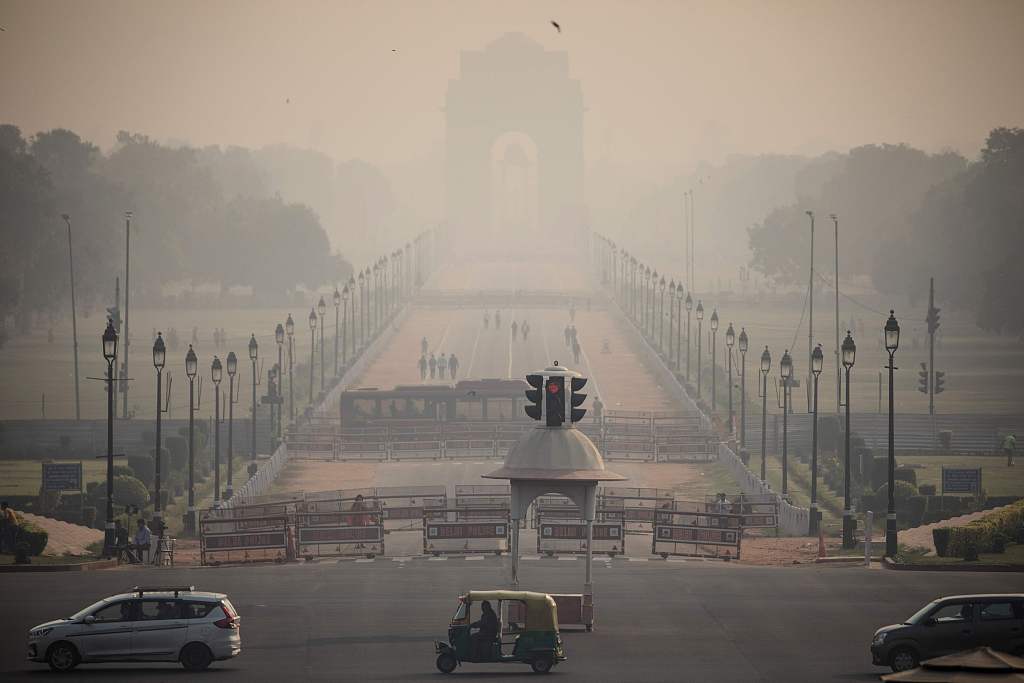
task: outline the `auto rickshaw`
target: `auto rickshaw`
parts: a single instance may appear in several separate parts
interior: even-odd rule
[[[558,663],[566,660],[559,632],[556,603],[549,594],[535,592],[498,590],[494,591],[472,591],[459,597],[458,607],[450,623],[447,642],[435,641],[437,655],[436,666],[443,673],[451,673],[461,663],[527,663],[535,673],[547,673]],[[471,632],[473,605],[485,601],[497,602],[498,632],[493,641],[485,642]]]

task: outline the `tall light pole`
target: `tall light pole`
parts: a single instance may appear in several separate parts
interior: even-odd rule
[[[697,345],[698,349],[697,372],[697,394],[699,399],[702,394],[702,322],[704,315],[704,309],[701,301],[697,301],[696,316],[698,324],[698,334]]]
[[[729,434],[735,434],[734,423],[734,416],[732,384],[733,379],[732,364],[732,349],[735,342],[735,334],[732,323],[730,322],[726,332],[725,339],[727,351],[728,396],[729,422]]]
[[[163,533],[161,494],[161,460],[162,398],[162,374],[166,361],[166,345],[159,331],[152,350],[153,365],[157,372],[156,387],[156,447],[154,453],[154,524],[158,537],[162,537]]]
[[[677,374],[681,372],[682,368],[681,363],[681,336],[682,322],[681,317],[683,301],[683,287],[681,281],[677,286],[675,297],[676,323],[675,336],[675,370]]]
[[[688,383],[691,375],[690,372],[692,343],[691,342],[691,321],[693,302],[691,294],[687,293],[685,301],[685,305],[687,313],[687,319],[686,334],[687,342],[686,365],[686,379]]]
[[[771,367],[771,357],[767,344],[761,356],[760,369],[762,376],[762,388],[761,392],[762,402],[761,455],[762,453],[760,478],[764,483],[766,479],[767,434],[767,376]]]
[[[814,238],[815,232],[814,227],[815,221],[814,212],[810,210],[804,211],[810,220],[810,257],[809,280],[808,307],[809,315],[808,346],[808,359],[810,367],[811,356],[813,352],[813,308],[814,286]],[[808,378],[807,395],[808,409],[810,412],[811,394],[811,374],[809,373]]]
[[[188,434],[188,504],[186,530],[193,533],[196,527],[195,512],[194,465],[194,426],[195,404],[195,380],[197,373],[197,357],[190,343],[185,359],[186,375],[189,381],[189,411]]]
[[[888,432],[888,504],[886,520],[886,556],[891,558],[895,557],[898,551],[897,526],[894,491],[895,485],[894,425],[894,356],[899,344],[900,328],[892,310],[884,328],[885,347],[889,354],[889,363],[887,367],[889,374],[889,409]]]
[[[351,334],[351,328],[348,321],[348,305],[350,293],[347,283],[342,290],[343,310],[342,317],[345,321],[342,326],[342,367],[346,368],[348,364],[347,361],[347,343],[348,335]]]
[[[313,405],[313,391],[314,377],[315,355],[316,340],[317,314],[315,309],[311,308],[308,320],[311,333],[311,355],[310,372],[309,395],[309,404]]]
[[[116,358],[118,336],[113,324],[112,319],[108,318],[108,322],[102,337],[102,349],[104,358],[107,362],[108,366],[106,381],[108,397],[107,434],[106,510],[106,515],[104,529],[104,557],[113,557],[115,546],[113,503],[113,433],[114,411],[114,384],[113,365]]]
[[[665,303],[666,282],[663,276],[659,280],[660,294],[659,334],[659,349],[663,354],[665,349],[664,342],[664,325]]]
[[[275,339],[278,349],[278,373],[277,390],[274,397],[276,399],[281,399],[282,393],[281,388],[283,384],[283,346],[286,334],[283,325],[278,323],[275,329]],[[282,418],[283,401],[272,404],[272,406],[276,405],[277,415],[277,433],[278,439],[283,439]]]
[[[717,351],[717,332],[719,325],[719,318],[717,313],[717,309],[714,309],[710,319],[710,324],[712,335],[712,365],[711,369],[712,379],[712,400],[711,404],[713,413],[717,413],[717,394],[716,390],[717,382],[716,361]]]
[[[324,335],[325,323],[326,303],[322,295],[317,305],[317,310],[319,314],[320,334],[320,346],[321,394],[325,389],[325,369],[324,346]]]
[[[819,525],[817,502],[817,474],[818,452],[818,381],[823,368],[823,354],[819,343],[814,349],[811,356],[811,366],[813,378],[812,449],[810,518],[809,525],[809,535],[816,535]]]
[[[837,214],[833,213],[829,215],[834,224],[835,246],[835,349],[836,360],[839,361],[840,347],[839,306],[839,282],[838,278],[839,268],[838,225],[838,218]],[[836,362],[836,382],[837,416],[842,405],[841,396],[841,386],[840,363]]]
[[[788,494],[788,423],[789,401],[789,388],[793,370],[792,358],[786,349],[780,363],[780,372],[782,380],[783,396],[783,441],[782,464],[782,491],[783,495]]]
[[[745,359],[748,348],[749,340],[744,328],[742,328],[738,339],[738,348],[741,355],[741,388],[740,433],[740,448],[746,448],[746,405],[745,382],[745,371],[746,363]]]
[[[130,339],[128,322],[129,318],[130,284],[130,227],[133,211],[125,211],[126,262],[125,279],[125,300],[124,323],[124,348],[122,370],[122,375],[125,379],[122,385],[123,411],[122,415],[123,419],[128,419],[128,366]]]
[[[257,470],[256,459],[256,432],[257,410],[257,394],[258,378],[257,371],[258,345],[253,332],[248,345],[248,352],[252,367],[252,398],[251,441],[251,461],[248,470],[250,477],[254,476]]]
[[[673,277],[668,285],[669,299],[669,325],[667,359],[668,365],[673,368],[674,372],[678,372],[678,367],[674,365],[675,361],[674,337],[675,327],[676,293],[676,287]]]
[[[237,373],[237,358],[234,352],[232,351],[228,353],[226,360],[226,367],[229,378],[228,425],[227,466],[227,475],[226,498],[229,501],[233,496],[233,406],[237,402],[235,392],[235,377]]]
[[[214,428],[214,508],[220,508],[220,427],[221,421],[219,385],[222,379],[222,364],[219,358],[215,356],[211,365],[211,378],[213,382],[215,392],[214,397],[215,405]]]
[[[340,322],[340,314],[341,294],[336,285],[333,295],[333,301],[336,313],[335,320],[334,355],[334,376],[338,378],[339,372],[339,344]]]
[[[366,316],[365,293],[365,278],[364,273],[360,270],[358,277],[358,281],[360,304],[360,326],[360,332],[359,337],[360,341],[359,345],[360,349],[364,349],[365,343],[366,329],[367,325],[364,321],[364,317]]]
[[[850,549],[854,548],[854,526],[853,513],[851,505],[850,483],[850,372],[855,363],[856,351],[856,346],[849,330],[842,344],[842,364],[845,369],[845,419],[844,442],[844,502],[843,525],[843,549]]]
[[[68,245],[69,257],[69,271],[71,295],[71,306],[73,333],[73,350],[74,372],[75,402],[75,416],[76,421],[81,419],[80,409],[79,372],[76,306],[73,260],[72,239],[70,215],[66,213],[61,215],[67,226]]]
[[[294,405],[293,362],[294,364],[294,320],[289,312],[285,325],[285,329],[288,340],[289,356],[289,363],[288,367],[289,379],[289,402],[290,424],[293,424],[295,420]]]

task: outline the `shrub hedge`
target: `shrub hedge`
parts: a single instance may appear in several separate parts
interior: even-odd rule
[[[971,550],[980,553],[996,552],[997,537],[1017,538],[1024,523],[1024,501],[1019,501],[1004,509],[991,513],[960,527],[949,527],[949,540],[947,551],[949,556],[966,557]]]
[[[48,542],[48,532],[32,523],[25,521],[21,521],[18,526],[17,537],[15,543],[25,542],[28,546],[28,553],[32,556],[38,556],[44,551]]]

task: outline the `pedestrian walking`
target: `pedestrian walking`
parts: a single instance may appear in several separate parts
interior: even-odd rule
[[[425,355],[428,351],[428,342],[425,336],[421,340],[420,347],[421,345],[421,354]]]
[[[447,368],[447,359],[444,353],[441,353],[437,363],[437,368],[439,379],[445,379],[445,375]]]
[[[602,421],[604,406],[603,402],[599,399],[601,398],[596,396],[592,404],[592,414],[593,418],[596,423],[600,423]]]
[[[572,342],[575,343],[577,342],[577,333],[578,335],[575,325],[572,325],[570,329],[570,333]]]
[[[511,336],[513,341],[515,341],[517,336],[518,326],[514,319],[511,325]]]
[[[527,341],[530,329],[528,322],[524,320],[521,326],[522,336],[524,342]]]
[[[1004,438],[1002,446],[1003,450],[1007,457],[1007,466],[1014,466],[1014,454],[1016,443],[1016,439],[1015,434],[1009,433]]]
[[[567,324],[564,330],[564,336],[565,344],[567,347],[571,345],[571,330],[569,325]]]
[[[428,365],[426,355],[421,354],[418,364],[421,377],[421,381],[425,381],[427,373]]]
[[[429,369],[430,379],[434,380],[437,366],[437,361],[433,353],[431,353],[428,364],[429,364]]]
[[[574,339],[572,343],[572,350],[574,358],[575,363],[578,365],[580,361],[581,348],[578,342]]]
[[[456,378],[459,362],[455,354],[453,352],[449,357],[448,362],[450,378],[454,381]]]

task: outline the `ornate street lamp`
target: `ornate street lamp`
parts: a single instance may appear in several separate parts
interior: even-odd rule
[[[228,353],[226,360],[226,368],[229,378],[228,423],[227,468],[227,483],[225,497],[228,501],[232,498],[233,494],[233,406],[238,401],[235,390],[235,379],[237,372],[237,358],[234,352],[232,351]]]
[[[677,373],[679,366],[675,365],[676,361],[674,342],[675,324],[676,298],[676,286],[673,277],[668,285],[669,299],[669,322],[668,345],[668,351],[667,356],[668,364]]]
[[[738,348],[741,355],[741,399],[740,432],[740,448],[746,448],[746,406],[745,383],[745,368],[746,364],[745,357],[748,350],[749,340],[744,328],[742,328],[738,339]]]
[[[725,339],[727,350],[728,396],[729,418],[729,433],[734,435],[734,416],[732,386],[732,350],[736,338],[732,323],[730,322],[726,332]]]
[[[900,328],[892,309],[884,328],[885,347],[889,354],[889,363],[887,367],[889,374],[889,409],[888,432],[888,504],[886,522],[886,557],[895,558],[898,551],[895,499],[894,495],[895,481],[894,430],[894,355],[899,346]]]
[[[257,408],[257,396],[258,376],[257,371],[258,345],[253,332],[248,345],[248,352],[252,367],[252,399],[251,432],[251,461],[248,470],[250,477],[254,476],[257,470],[256,459],[256,430]]]
[[[351,333],[351,328],[348,321],[348,303],[350,292],[347,283],[342,290],[343,311],[342,316],[346,321],[342,327],[342,368],[347,367],[347,341],[348,337]]]
[[[698,399],[702,394],[702,322],[704,315],[704,309],[701,301],[697,301],[696,316],[698,323],[698,351],[697,374],[697,389]]]
[[[842,364],[845,369],[845,421],[844,444],[844,501],[843,524],[843,549],[852,549],[855,544],[854,537],[855,525],[851,503],[850,483],[850,372],[855,363],[856,353],[856,346],[849,330],[841,346]]]
[[[336,310],[335,323],[334,352],[334,374],[336,378],[339,374],[339,344],[340,322],[340,308],[342,296],[336,285],[333,295],[333,302]]]
[[[214,384],[215,396],[214,441],[214,508],[220,508],[220,437],[219,439],[221,422],[219,385],[222,379],[223,370],[221,361],[216,355],[212,361],[211,370],[211,378]]]
[[[762,402],[761,457],[761,477],[762,483],[766,481],[767,428],[767,376],[771,367],[771,357],[767,344],[761,356],[760,365],[760,369],[762,376],[762,388],[761,392]]]
[[[823,354],[819,343],[811,353],[811,369],[813,377],[813,402],[812,435],[811,499],[810,508],[809,535],[815,535],[819,527],[819,521],[817,505],[817,473],[818,451],[818,385],[823,366]]]
[[[693,304],[691,293],[687,293],[685,301],[685,305],[687,313],[687,322],[686,333],[687,343],[686,366],[686,379],[688,383],[690,379],[690,362],[692,345],[691,344],[691,319]]]
[[[288,341],[289,355],[289,363],[288,367],[289,375],[289,404],[290,424],[294,423],[295,418],[294,409],[294,394],[293,373],[294,351],[294,334],[295,322],[289,312],[285,324],[285,330]]]
[[[315,309],[311,308],[308,321],[311,332],[311,357],[310,372],[309,395],[309,402],[311,406],[313,402],[313,393],[314,373],[316,338],[316,330],[318,319],[317,314]]]
[[[666,282],[663,276],[659,280],[660,294],[659,332],[659,352],[664,353],[664,324],[665,302]]]
[[[197,357],[190,343],[185,359],[185,370],[189,383],[189,411],[188,434],[188,507],[186,521],[186,530],[193,533],[196,529],[195,508],[194,465],[194,418],[196,410],[195,399],[195,380],[197,373]]]
[[[716,390],[717,382],[717,362],[716,358],[717,354],[717,332],[719,325],[719,318],[717,313],[717,309],[714,309],[710,319],[710,325],[712,333],[712,366],[711,370],[712,376],[712,413],[717,413],[717,394]]]
[[[276,429],[278,440],[283,439],[282,416],[283,400],[282,396],[283,376],[283,347],[286,334],[283,324],[277,323],[275,330],[275,339],[278,349],[278,361],[277,365],[278,371],[278,379],[275,391],[273,395],[275,402],[271,404],[271,413],[273,416],[276,405],[277,422],[276,420]]]
[[[780,374],[782,379],[783,397],[783,442],[782,465],[782,491],[783,495],[788,494],[788,424],[789,402],[789,391],[790,381],[792,377],[793,367],[792,358],[786,349],[780,363]]]
[[[324,319],[326,311],[326,303],[322,295],[317,305],[317,310],[319,314],[320,322],[320,347],[321,375],[321,394],[325,389],[325,370],[324,347],[324,335],[325,323]]]
[[[161,448],[162,414],[163,410],[162,403],[162,373],[166,363],[166,345],[159,331],[153,345],[152,353],[153,365],[157,372],[156,391],[156,441],[154,455],[154,525],[158,538],[157,546],[159,549],[163,528],[161,494]]]
[[[104,358],[107,362],[108,368],[105,381],[107,386],[108,400],[107,438],[106,515],[104,531],[104,556],[109,558],[113,556],[115,548],[113,502],[113,431],[114,409],[114,388],[113,365],[116,358],[118,336],[112,321],[109,317],[108,322],[102,337],[102,350]]]
[[[364,348],[365,342],[367,324],[364,320],[367,308],[364,302],[365,292],[365,278],[364,273],[360,270],[358,277],[358,283],[360,299],[360,306],[359,343],[360,349]]]

